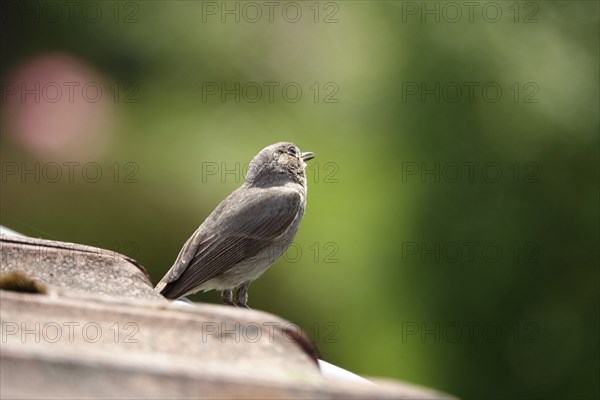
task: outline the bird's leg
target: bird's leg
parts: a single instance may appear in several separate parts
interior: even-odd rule
[[[238,307],[250,308],[247,306],[248,294],[248,289],[251,282],[252,281],[247,281],[238,287],[236,294],[236,303]]]
[[[228,305],[235,306],[234,302],[233,301],[233,294],[231,289],[223,289],[221,293],[221,297],[223,302]]]

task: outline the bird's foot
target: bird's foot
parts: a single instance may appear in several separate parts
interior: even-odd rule
[[[221,295],[222,301],[226,304],[231,306],[235,306],[236,305],[233,301],[233,293],[231,289],[224,289],[223,291],[222,289]]]
[[[239,307],[249,309],[251,308],[247,305],[248,297],[248,289],[251,281],[247,281],[242,284],[237,290],[236,295],[236,305]]]

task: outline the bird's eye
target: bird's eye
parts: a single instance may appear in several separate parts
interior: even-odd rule
[[[297,151],[295,147],[289,147],[288,149],[288,153],[289,153],[296,156],[297,155]]]

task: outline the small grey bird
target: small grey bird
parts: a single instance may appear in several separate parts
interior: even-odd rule
[[[222,299],[226,304],[247,307],[248,289],[251,282],[256,279],[285,252],[295,236],[305,211],[307,188],[305,173],[306,161],[315,157],[311,152],[301,153],[298,147],[292,143],[282,142],[265,147],[250,163],[244,184],[219,204],[183,246],[174,264],[155,289],[170,300],[200,291],[221,290]],[[234,303],[233,291],[237,287]]]

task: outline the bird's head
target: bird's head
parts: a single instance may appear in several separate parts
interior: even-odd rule
[[[266,147],[257,154],[250,163],[246,177],[246,183],[253,186],[268,186],[282,184],[290,181],[299,183],[304,186],[306,186],[305,170],[307,161],[315,157],[312,152],[308,152],[302,153],[298,147],[294,144],[289,142],[279,142]]]

